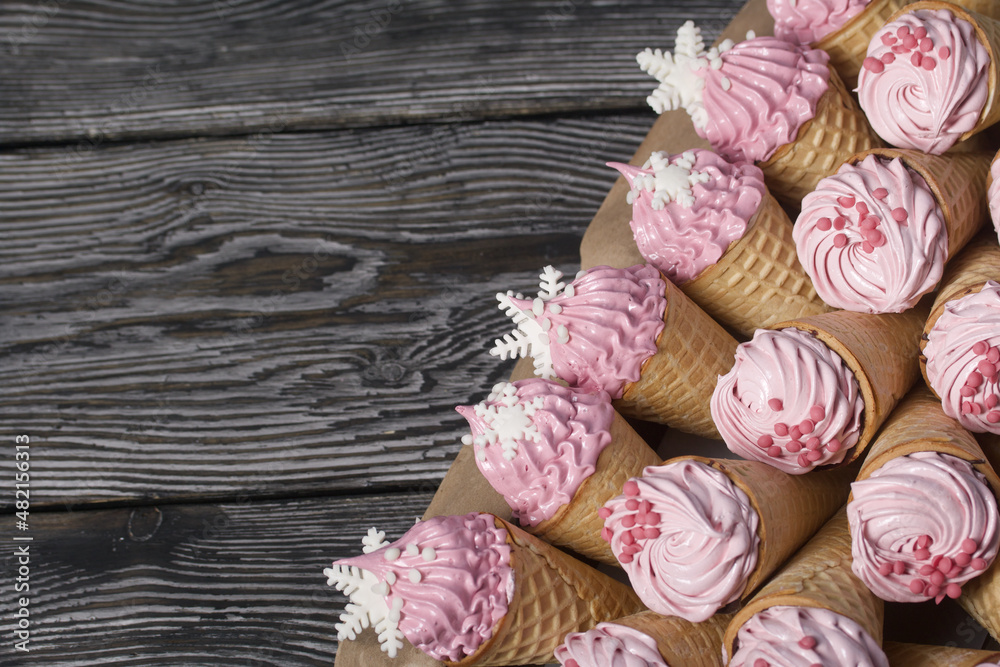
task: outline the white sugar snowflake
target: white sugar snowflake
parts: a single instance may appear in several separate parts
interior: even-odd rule
[[[334,564],[331,568],[324,569],[324,573],[328,578],[328,584],[345,593],[350,600],[340,618],[341,622],[334,625],[340,641],[347,639],[354,640],[366,627],[373,627],[377,634],[381,649],[391,657],[396,657],[398,650],[403,647],[403,635],[398,626],[403,601],[396,597],[391,610],[387,604],[386,597],[390,591],[387,583],[379,580],[375,574],[357,567]]]
[[[510,383],[500,383],[494,387],[487,400],[474,406],[475,413],[482,419],[486,429],[484,433],[473,438],[473,444],[481,448],[500,443],[504,458],[509,461],[515,458],[520,440],[538,442],[541,437],[532,419],[536,412],[542,405],[542,397],[538,396],[528,403],[519,403],[516,394],[516,387]]]
[[[645,174],[635,177],[632,188],[627,199],[628,203],[633,203],[636,196],[643,191],[653,192],[651,207],[655,210],[662,210],[670,201],[677,201],[681,206],[690,207],[695,203],[691,188],[694,184],[709,181],[709,174],[692,170],[696,157],[693,151],[686,151],[671,165],[669,154],[661,151],[655,151],[642,167],[646,170],[652,170],[653,174]]]
[[[367,554],[377,550],[389,544],[390,543],[384,540],[386,535],[384,531],[380,531],[373,527],[368,530],[366,537],[362,538],[363,550],[362,548],[363,553]]]

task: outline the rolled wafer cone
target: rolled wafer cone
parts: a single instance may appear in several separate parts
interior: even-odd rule
[[[660,464],[660,458],[617,412],[610,427],[611,443],[600,453],[594,473],[581,484],[572,500],[561,508],[550,518],[526,530],[550,543],[569,548],[577,553],[614,566],[620,566],[609,545],[600,535],[604,524],[597,512],[608,500],[622,493],[623,484],[631,477],[639,477],[647,466],[654,466]]]
[[[883,649],[889,660],[890,667],[976,667],[983,663],[995,663],[1000,661],[1000,652],[988,651],[973,649],[926,645],[896,642],[884,642]]]
[[[949,2],[969,11],[974,12],[996,19],[1000,20],[1000,3],[995,0],[949,0]]]
[[[841,509],[788,563],[784,568],[761,589],[734,617],[725,631],[724,644],[727,655],[733,656],[737,647],[737,635],[740,628],[755,614],[776,606],[792,606],[825,609],[849,618],[863,627],[876,643],[881,644],[883,625],[883,604],[852,571],[851,538],[845,509]]]
[[[615,407],[624,415],[666,424],[683,431],[712,439],[722,439],[710,414],[710,401],[718,376],[727,373],[734,362],[737,341],[668,279],[664,279],[667,303],[664,315],[665,326],[657,341],[657,352],[643,364],[639,380],[626,384],[622,398],[614,402]]]
[[[757,532],[760,543],[756,567],[749,577],[740,598],[746,599],[791,556],[817,532],[846,501],[857,470],[856,466],[840,467],[830,470],[816,471],[803,475],[789,475],[764,462],[733,459],[712,459],[696,456],[682,456],[670,462],[691,459],[719,470],[747,495],[759,519]]]
[[[838,29],[811,45],[827,52],[830,57],[830,64],[839,74],[848,90],[854,90],[857,86],[858,76],[870,42],[877,31],[882,28],[889,18],[912,0],[872,0],[863,10],[854,16]]]
[[[918,352],[920,336],[927,312],[925,307],[919,306],[902,313],[869,314],[850,311],[836,311],[776,324],[772,329],[794,328],[811,333],[841,357],[856,379],[864,402],[861,431],[858,442],[845,459],[844,464],[857,460],[893,409],[914,384],[919,376]]]
[[[864,114],[835,71],[831,68],[828,89],[818,101],[814,117],[802,125],[795,140],[778,148],[772,156],[758,165],[764,173],[769,189],[779,201],[797,207],[804,196],[815,189],[820,180],[835,173],[840,166],[855,153],[884,144],[870,127]]]
[[[1000,565],[1000,558],[981,575],[965,583],[962,587],[962,594],[958,601],[961,607],[977,622],[988,631],[995,640],[1000,641]]]
[[[920,369],[925,381],[929,385],[926,368],[926,358],[923,353],[927,343],[927,337],[949,302],[980,291],[988,280],[1000,281],[1000,246],[997,242],[996,234],[991,230],[985,230],[978,235],[959,253],[946,266],[938,291],[931,307],[930,314],[925,324],[920,343]]]
[[[715,319],[749,338],[755,329],[764,328],[779,321],[826,312],[832,310],[818,296],[810,278],[799,262],[792,234],[793,226],[787,215],[771,194],[765,194],[758,210],[751,219],[743,236],[730,246],[717,263],[707,268],[695,278],[680,285],[681,290]]]
[[[600,622],[611,621],[643,610],[644,606],[629,588],[505,521],[495,517],[495,525],[508,531],[507,542],[511,546],[510,565],[514,571],[514,589],[508,612],[495,626],[492,637],[481,645],[477,651],[458,662],[444,662],[449,665],[472,666],[500,666],[542,663],[552,660],[555,648],[559,646],[568,632],[585,632]]]
[[[717,614],[703,622],[695,623],[673,616],[664,616],[651,611],[645,611],[615,620],[614,624],[628,627],[639,631],[654,639],[661,655],[670,667],[723,667],[721,652],[724,631],[732,617],[732,614]]]
[[[988,171],[986,185],[987,190],[988,192],[993,183],[992,167],[1000,158],[1000,149],[994,155],[991,161],[991,167]],[[997,5],[1000,7],[1000,4]]]

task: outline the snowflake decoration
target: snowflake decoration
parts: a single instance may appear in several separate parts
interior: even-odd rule
[[[510,383],[500,383],[495,385],[492,392],[486,400],[474,406],[474,411],[482,420],[485,427],[485,432],[471,439],[471,443],[480,448],[476,455],[481,459],[485,457],[482,448],[499,442],[502,448],[504,458],[509,461],[515,458],[520,441],[537,442],[542,438],[532,419],[538,409],[542,408],[543,400],[541,396],[536,396],[530,403],[520,403],[516,395],[516,387]]]
[[[709,180],[709,174],[692,170],[696,157],[693,151],[688,151],[679,156],[675,163],[671,164],[669,155],[661,151],[655,151],[643,166],[644,170],[653,170],[652,174],[637,175],[633,181],[633,187],[626,199],[630,205],[642,191],[653,192],[651,207],[655,210],[663,210],[668,202],[675,201],[686,208],[695,204],[691,188],[695,183],[703,183]]]
[[[357,567],[333,564],[331,568],[324,569],[324,573],[328,578],[328,584],[345,593],[350,600],[335,627],[339,641],[347,639],[354,640],[363,629],[373,627],[377,634],[381,649],[394,659],[403,645],[403,635],[398,626],[403,600],[396,597],[391,610],[386,601],[389,590],[388,583],[380,581],[375,574]]]
[[[641,69],[656,78],[660,84],[646,100],[658,114],[683,107],[687,111],[695,125],[703,129],[707,123],[707,113],[704,107],[702,97],[705,84],[704,73],[708,68],[718,70],[722,65],[721,54],[733,47],[733,42],[727,39],[718,46],[707,50],[699,28],[692,21],[688,21],[678,29],[673,53],[647,49],[637,55],[637,61]]]
[[[363,549],[362,548],[363,553],[367,554],[380,549],[390,543],[384,540],[386,535],[384,531],[380,531],[373,527],[368,530],[367,535],[362,539]]]

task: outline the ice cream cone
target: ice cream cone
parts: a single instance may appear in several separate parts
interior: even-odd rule
[[[520,665],[549,661],[567,633],[586,631],[601,621],[609,621],[643,610],[643,606],[628,587],[561,552],[539,539],[496,517],[496,526],[508,530],[507,541],[511,548],[510,564],[514,571],[514,590],[508,612],[494,629],[493,636],[473,654],[458,662],[448,662],[444,664],[465,666]]]
[[[919,377],[919,365],[917,361],[921,331],[926,317],[926,309],[920,306],[901,313],[871,314],[848,311],[837,311],[776,324],[773,329],[794,328],[811,333],[841,357],[856,378],[864,401],[863,423],[857,444],[845,460],[845,464],[855,460],[860,456],[893,409]]]
[[[949,0],[951,3],[969,11],[974,12],[996,19],[1000,20],[1000,4],[994,0]]]
[[[785,212],[773,197],[767,194],[743,236],[732,244],[718,262],[704,270],[695,278],[680,285],[681,290],[716,320],[749,337],[755,329],[767,327],[778,321],[822,313],[831,310],[818,296],[809,277],[799,262],[792,234],[792,224]]]
[[[802,125],[795,141],[782,146],[768,159],[757,164],[763,171],[770,190],[778,200],[797,207],[804,196],[815,189],[820,180],[835,173],[842,163],[855,153],[884,145],[870,127],[864,114],[835,71],[831,68],[828,89],[818,101],[814,117]]]
[[[645,611],[615,620],[614,624],[629,627],[641,632],[656,640],[658,649],[665,662],[672,667],[722,667],[721,648],[725,629],[732,617],[732,614],[718,614],[701,623],[693,623],[674,616],[664,616],[651,611]]]
[[[865,585],[851,570],[851,539],[846,512],[841,510],[793,557],[791,561],[754,596],[735,616],[726,629],[724,643],[725,653],[731,657],[735,653],[737,637],[740,627],[756,614],[770,608],[780,606],[807,607],[825,609],[851,619],[860,625],[877,644],[881,644],[883,625],[883,602],[869,591]]]
[[[988,651],[974,649],[892,642],[885,642],[883,648],[888,658],[891,667],[976,667],[983,663],[996,663],[1000,658],[1000,652]]]
[[[857,85],[857,79],[871,39],[892,15],[913,0],[873,0],[867,6],[838,29],[812,45],[827,52],[830,57],[830,64],[841,77],[848,90],[854,90]]]
[[[760,544],[756,567],[748,579],[741,597],[746,599],[793,554],[815,534],[846,501],[857,469],[853,466],[813,472],[805,475],[789,475],[766,463],[733,459],[712,459],[695,456],[684,456],[672,460],[692,459],[721,471],[741,490],[746,494],[759,518],[758,533]]]
[[[664,316],[665,326],[657,341],[657,352],[644,363],[639,380],[626,385],[622,399],[614,402],[615,407],[624,415],[667,424],[686,432],[713,439],[721,439],[711,416],[709,404],[718,376],[727,372],[733,363],[737,341],[670,281],[665,279],[667,304]]]
[[[660,458],[620,415],[615,414],[610,430],[612,443],[604,449],[598,459],[594,473],[583,482],[570,502],[549,519],[526,529],[533,534],[553,544],[566,547],[577,553],[614,566],[620,565],[607,542],[600,537],[604,522],[596,513],[609,499],[621,493],[624,483],[631,477],[639,477],[645,467],[660,464]]]

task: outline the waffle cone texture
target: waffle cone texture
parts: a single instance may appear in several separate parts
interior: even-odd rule
[[[704,437],[722,440],[710,414],[710,402],[718,377],[728,372],[735,357],[737,341],[668,279],[664,278],[667,304],[664,316],[665,326],[657,341],[657,352],[644,363],[639,380],[626,385],[622,399],[614,402],[616,408],[624,415],[665,424],[683,431]]]
[[[661,655],[670,667],[723,667],[721,652],[724,631],[733,615],[718,614],[700,623],[693,623],[678,617],[664,616],[651,611],[645,611],[613,621],[615,624],[631,628],[639,631],[654,639]]]
[[[695,278],[681,285],[681,290],[716,320],[747,337],[751,337],[755,329],[768,327],[775,322],[827,312],[831,310],[818,296],[810,278],[799,262],[792,234],[793,225],[787,214],[769,192],[764,197],[743,236],[731,245],[717,263],[707,268]]]
[[[616,413],[610,428],[611,442],[601,453],[596,463],[595,472],[582,483],[571,501],[550,518],[526,530],[550,543],[568,548],[579,554],[617,567],[619,564],[607,542],[600,537],[604,523],[597,512],[610,499],[622,493],[623,486],[629,478],[641,476],[645,467],[659,465],[660,458],[621,416]]]
[[[886,642],[883,647],[891,666],[920,667],[976,667],[985,662],[995,663],[1000,661],[1000,652],[987,651],[972,649],[925,645],[895,642]]]
[[[514,571],[514,590],[508,612],[498,623],[491,638],[474,653],[459,662],[444,662],[449,665],[472,666],[499,666],[544,663],[552,660],[554,651],[568,632],[582,632],[590,629],[600,622],[609,621],[643,610],[644,606],[629,588],[569,556],[502,519],[495,518],[496,526],[508,532],[507,542],[511,548],[510,565]]]

